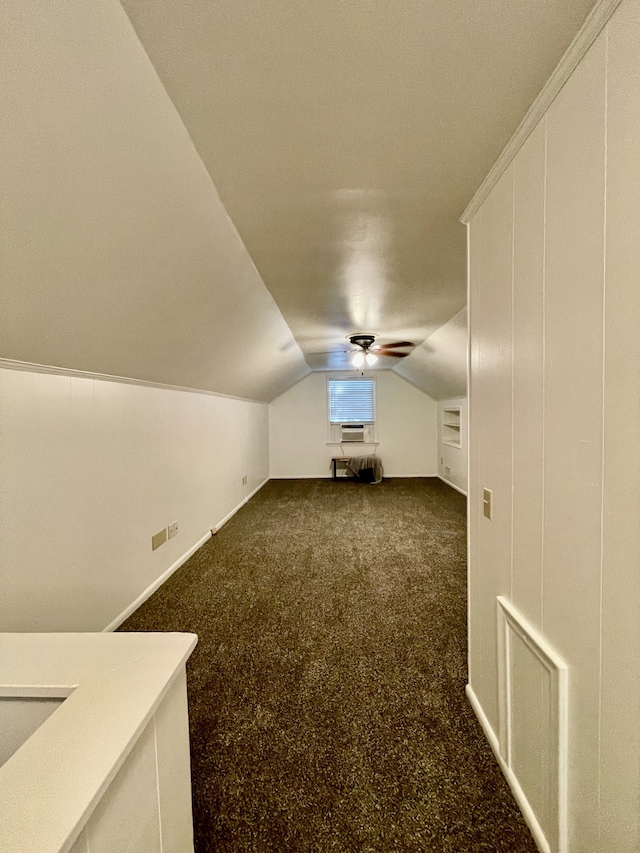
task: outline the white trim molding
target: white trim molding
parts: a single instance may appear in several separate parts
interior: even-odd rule
[[[500,753],[500,746],[498,738],[493,730],[471,685],[467,684],[465,691],[474,712],[480,724],[497,761],[536,843],[540,853],[551,853],[548,843],[535,815],[519,783],[517,778]]]
[[[0,769],[0,849],[5,853],[70,853],[97,806],[171,690],[184,673],[184,667],[197,642],[197,635],[185,633],[110,633],[0,634],[0,697],[69,696],[11,756]],[[186,684],[184,700],[184,732],[187,748]],[[181,820],[191,817],[182,813]]]
[[[229,513],[219,522],[215,525],[150,585],[124,610],[108,625],[104,628],[102,632],[113,632],[133,613],[178,569],[236,513],[241,508],[268,482],[270,478],[266,478]]]
[[[0,369],[66,376],[94,380],[105,381],[138,386],[205,395],[237,400],[244,402],[268,404],[268,401],[233,396],[209,390],[173,385],[135,378],[93,372],[76,369],[13,360],[0,357]]]
[[[270,477],[267,477],[235,507],[224,517],[216,524],[211,527],[211,534],[213,535],[217,534],[222,527],[269,481]]]
[[[267,477],[254,489],[247,495],[244,502],[248,502],[267,482],[269,482],[270,477]]]
[[[437,477],[440,481],[454,489],[467,498],[467,492],[452,482],[448,480],[440,475],[437,475]]]
[[[210,531],[202,537],[149,586],[124,610],[108,625],[102,629],[103,633],[114,631],[136,610],[180,567],[212,536]]]
[[[499,723],[498,742],[500,757],[515,778],[513,751],[513,643],[518,640],[524,645],[530,665],[539,665],[539,671],[546,684],[545,714],[549,714],[544,726],[543,745],[548,757],[547,778],[542,781],[550,794],[550,814],[538,815],[536,821],[542,831],[541,821],[545,824],[546,832],[542,834],[546,844],[540,849],[554,853],[567,853],[568,695],[568,666],[546,641],[523,617],[504,596],[497,596],[498,679],[498,703]]]
[[[522,121],[480,186],[460,218],[461,223],[467,224],[480,207],[542,117],[620,4],[622,0],[600,0],[596,4]]]

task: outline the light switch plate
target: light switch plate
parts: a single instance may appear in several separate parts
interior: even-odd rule
[[[485,488],[483,491],[483,510],[485,518],[492,519],[492,491]]]

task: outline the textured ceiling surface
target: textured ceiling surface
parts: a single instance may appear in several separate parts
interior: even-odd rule
[[[217,0],[123,0],[124,8],[190,134],[258,270],[313,369],[345,367],[345,335],[355,331],[376,331],[383,340],[408,339],[420,344],[465,305],[465,232],[457,220],[591,9],[594,0],[481,0],[477,1],[373,0],[305,2]],[[381,367],[397,366],[397,360],[383,359]]]

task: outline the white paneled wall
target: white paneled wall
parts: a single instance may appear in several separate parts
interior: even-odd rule
[[[266,405],[217,396],[73,376],[0,369],[0,467],[2,471],[0,531],[0,631],[97,631],[108,626],[199,543],[255,489],[268,478],[268,417]],[[176,520],[179,524],[179,534],[152,552],[150,536]]]
[[[425,393],[391,371],[386,370],[370,373],[376,377],[377,413],[377,444],[355,444],[350,448],[328,444],[327,374],[319,372],[312,373],[269,404],[271,476],[275,478],[331,477],[331,457],[343,455],[343,448],[353,455],[377,453],[382,460],[385,477],[437,476],[437,403]],[[353,372],[347,374],[329,374],[333,376],[354,376]]]
[[[543,503],[541,499],[543,484],[543,462],[544,286],[544,229],[546,125],[543,121],[535,129],[521,150],[515,163],[513,236],[514,248],[514,278],[518,285],[513,292],[513,529],[518,532],[513,541],[513,562],[518,568],[512,579],[512,593],[527,620],[539,630],[541,625]]]
[[[556,724],[549,719],[545,690],[530,684],[530,658],[523,652],[504,662],[523,700],[509,708],[515,732],[531,730],[539,749],[522,749],[506,772],[520,792],[521,802],[542,846],[573,853],[631,853],[640,849],[640,746],[637,721],[640,715],[640,523],[640,360],[638,356],[640,248],[640,85],[640,0],[627,0],[618,7],[507,168],[473,214],[469,224],[471,381],[470,386],[470,694],[491,738],[501,732],[496,598],[503,596],[568,666],[567,840],[547,827],[555,806],[539,788],[539,755],[549,748],[558,749]],[[493,517],[483,516],[482,489],[493,489]]]
[[[640,658],[639,619],[640,583],[640,388],[638,348],[640,321],[640,204],[640,87],[637,80],[640,63],[640,2],[625,2],[612,21],[607,31],[607,133],[605,265],[604,368],[604,413],[602,548],[600,663],[600,830],[602,850],[608,844],[619,851],[640,847],[639,811],[640,791],[640,689],[637,662]]]
[[[69,853],[190,853],[193,849],[186,677],[183,669],[99,802]]]

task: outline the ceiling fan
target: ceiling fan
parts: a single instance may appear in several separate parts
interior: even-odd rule
[[[351,362],[354,367],[363,370],[365,365],[372,366],[377,360],[379,356],[388,356],[398,358],[403,358],[409,355],[409,352],[403,352],[399,350],[412,348],[414,344],[408,341],[398,341],[380,345],[375,344],[376,335],[372,333],[360,333],[349,334],[347,338],[352,345],[361,348],[354,351],[352,350],[347,352],[354,352]]]

